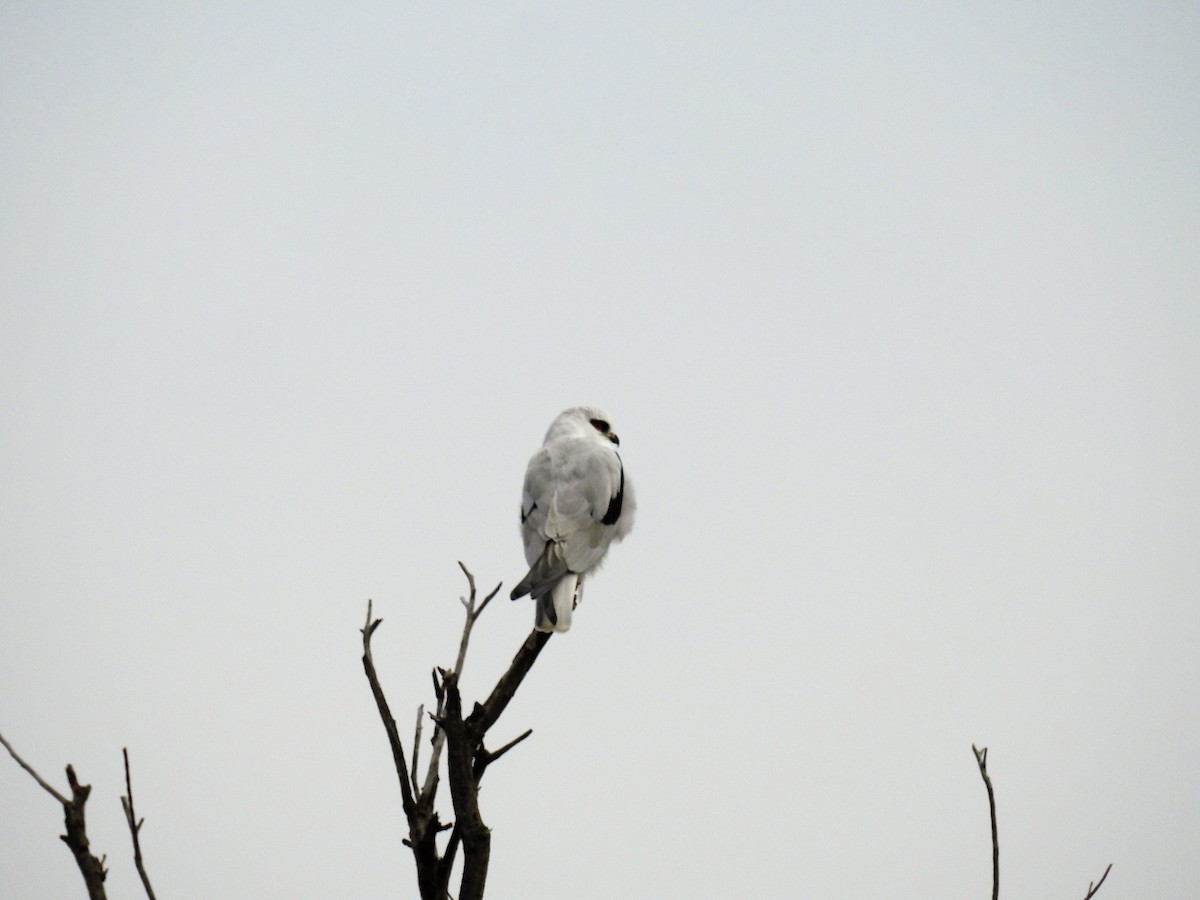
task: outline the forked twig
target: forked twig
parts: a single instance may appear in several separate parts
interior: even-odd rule
[[[134,857],[135,865],[149,900],[156,900],[148,875],[145,869],[140,845],[139,834],[145,819],[136,819],[131,784],[129,758],[127,748],[123,748],[124,767],[126,786],[126,795],[121,797],[122,806],[131,835],[134,849]]]
[[[459,598],[465,609],[465,618],[455,665],[451,671],[456,677],[461,676],[472,630],[476,621],[501,588],[500,583],[477,605],[477,590],[474,576],[462,562],[457,561],[468,582],[468,596]],[[421,796],[431,795],[436,789],[441,758],[446,738],[444,730],[439,727],[435,733],[424,787],[420,790]],[[438,700],[437,709],[433,716],[434,721],[440,723],[446,712],[445,672],[436,669],[433,673],[435,693]],[[439,681],[439,672],[442,676]]]
[[[464,858],[459,900],[477,900],[482,896],[490,853],[490,832],[479,814],[478,783],[486,767],[530,736],[530,729],[495,751],[488,751],[483,743],[487,732],[507,706],[551,634],[531,632],[483,704],[476,703],[470,715],[464,716],[458,686],[474,624],[499,591],[500,583],[480,601],[474,575],[460,561],[459,566],[468,580],[468,594],[460,599],[466,613],[453,669],[434,668],[431,673],[433,689],[437,699],[436,711],[420,707],[415,728],[411,768],[407,764],[400,737],[376,674],[371,651],[371,638],[381,622],[373,617],[373,605],[368,601],[367,619],[363,629],[363,664],[392,749],[410,834],[404,843],[414,851],[420,894],[423,900],[450,900],[449,882],[460,848]],[[453,826],[441,823],[435,808],[441,758],[448,751],[449,782],[456,816]],[[425,714],[435,725],[424,784],[418,784],[419,751]],[[437,852],[436,835],[453,827],[443,854]]]
[[[998,900],[999,880],[999,850],[995,802],[993,785],[986,767],[988,748],[977,748],[973,743],[972,748],[975,755],[980,772],[987,789],[991,822],[993,861],[993,887],[992,896],[993,900]],[[1091,900],[1096,894],[1111,870],[1113,864],[1109,864],[1098,882],[1089,883],[1089,888],[1084,900]]]
[[[1099,881],[1093,884],[1089,882],[1089,888],[1084,900],[1091,900],[1095,895],[1107,877],[1113,865],[1110,863],[1105,870]]]
[[[991,825],[993,868],[993,883],[992,900],[998,900],[999,880],[999,849],[995,800],[993,786],[986,767],[987,748],[977,749],[973,743],[972,748],[975,755],[980,772],[986,787],[988,796]]]
[[[374,619],[372,601],[368,599],[367,621],[361,631],[363,638],[363,665],[368,680],[389,740],[400,781],[403,806],[406,814],[415,807],[414,800],[407,776],[408,769],[402,744],[395,721],[379,681],[373,660],[371,641],[375,631],[382,623],[382,619]]]
[[[474,761],[474,775],[477,780],[481,778],[486,767],[497,760],[514,747],[532,735],[532,728],[527,730],[495,751],[488,751],[481,745],[476,753]]]
[[[105,857],[97,858],[90,850],[90,844],[86,831],[85,806],[92,788],[79,782],[72,765],[66,765],[66,773],[71,792],[70,800],[51,786],[27,763],[19,755],[1,734],[0,741],[19,765],[34,778],[36,782],[63,806],[66,833],[59,838],[68,846],[75,858],[88,892],[89,900],[107,900],[104,882],[106,878]]]

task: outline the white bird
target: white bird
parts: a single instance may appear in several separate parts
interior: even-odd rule
[[[536,601],[535,628],[540,631],[568,631],[574,608],[581,598],[584,577],[600,565],[611,543],[623,539],[632,528],[635,506],[631,482],[626,478],[618,449],[619,441],[603,411],[592,407],[574,407],[558,415],[550,426],[541,449],[531,457],[525,476],[520,515],[525,554],[530,570],[510,594],[514,600],[529,593]]]

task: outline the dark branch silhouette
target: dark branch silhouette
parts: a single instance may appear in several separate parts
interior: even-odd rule
[[[457,900],[480,900],[484,892],[490,858],[490,832],[479,810],[478,785],[487,767],[532,734],[530,729],[493,752],[483,745],[488,730],[498,721],[551,635],[533,630],[483,703],[475,703],[470,715],[464,717],[459,684],[474,623],[500,589],[500,584],[478,603],[474,575],[460,562],[460,567],[468,581],[469,595],[462,598],[465,619],[454,668],[432,670],[433,689],[437,700],[436,712],[428,713],[435,726],[429,763],[423,784],[419,779],[418,764],[424,709],[420,706],[414,731],[412,762],[409,766],[396,723],[378,679],[371,651],[371,639],[383,620],[374,618],[370,600],[363,632],[363,666],[388,737],[401,790],[401,801],[410,829],[404,842],[413,851],[421,900],[450,900],[449,883],[461,848],[463,863]],[[447,757],[447,773],[454,813],[453,824],[442,823],[435,807],[443,749]],[[450,829],[444,852],[438,853],[437,834]]]
[[[459,563],[468,581],[469,595],[462,598],[465,620],[453,669],[433,668],[432,684],[437,703],[436,712],[427,712],[423,705],[418,708],[413,738],[411,767],[374,664],[371,641],[383,620],[374,618],[371,600],[362,630],[363,666],[389,741],[409,830],[402,842],[413,851],[421,900],[483,900],[490,862],[491,833],[479,809],[479,784],[488,767],[532,735],[530,728],[493,751],[486,748],[485,739],[505,710],[553,633],[534,630],[528,635],[484,701],[475,703],[469,715],[465,715],[459,685],[473,626],[500,589],[500,584],[479,602],[473,575]],[[62,793],[39,775],[0,733],[0,745],[63,808],[66,834],[60,836],[75,858],[91,900],[106,900],[106,858],[93,855],[86,830],[85,809],[92,787],[80,783],[72,765],[65,766],[70,795]],[[126,793],[120,799],[134,848],[134,861],[148,900],[156,900],[143,860],[139,834],[144,823],[135,812],[128,751],[123,752]],[[999,899],[999,846],[995,792],[987,767],[988,748],[971,747],[987,791],[991,832],[993,871],[992,900]],[[435,805],[444,750],[455,821],[443,823]],[[435,725],[424,781],[419,778],[423,725],[426,714]],[[1098,881],[1089,884],[1084,900],[1093,900],[1113,869],[1109,863]],[[461,850],[463,860],[458,896],[450,895],[449,884]],[[437,835],[450,831],[443,851],[439,852]]]
[[[992,782],[986,768],[988,748],[977,748],[972,744],[972,749],[976,758],[980,773],[987,789],[991,822],[993,869],[993,885],[992,896],[993,900],[998,900],[999,888],[999,848],[994,791]],[[1096,894],[1108,875],[1112,867],[1110,863],[1097,883],[1089,883],[1089,888],[1084,900],[1091,900]]]
[[[419,889],[423,899],[436,897],[438,855],[436,845],[436,835],[442,828],[431,802],[419,807],[409,781],[403,745],[393,716],[378,679],[371,650],[371,638],[383,619],[372,619],[372,603],[368,601],[367,623],[362,630],[364,651],[363,664],[379,713],[387,734],[400,783],[402,807],[409,823],[409,837],[404,841],[413,851],[417,867]]]
[[[991,828],[993,871],[993,881],[992,900],[998,900],[999,888],[999,848],[995,799],[993,785],[986,768],[987,748],[977,749],[973,743],[972,748],[975,755],[980,772],[986,787],[989,805]]]
[[[1110,863],[1105,870],[1098,882],[1093,883],[1089,883],[1089,888],[1084,900],[1091,900],[1095,895],[1107,877],[1113,865]]]
[[[17,753],[4,737],[0,734],[0,742],[19,765],[34,778],[37,783],[63,806],[66,834],[59,836],[71,851],[84,879],[90,900],[106,900],[104,882],[107,874],[104,857],[98,858],[91,853],[89,840],[86,832],[85,807],[92,786],[80,784],[72,765],[66,765],[66,773],[71,792],[70,800],[49,784],[27,763]]]
[[[148,875],[145,869],[140,843],[139,834],[145,819],[136,819],[132,792],[129,759],[127,748],[123,748],[123,754],[126,789],[126,794],[121,797],[122,808],[129,828],[133,845],[135,866],[149,900],[156,900]]]

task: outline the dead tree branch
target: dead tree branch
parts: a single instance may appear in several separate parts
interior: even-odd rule
[[[972,748],[982,777],[986,787],[988,795],[991,824],[993,867],[993,887],[992,896],[993,900],[998,900],[999,884],[999,850],[995,801],[993,785],[986,767],[988,748],[977,748],[973,743]],[[1091,900],[1096,894],[1111,870],[1113,864],[1109,864],[1098,882],[1089,884],[1089,888],[1084,900]]]
[[[22,769],[32,776],[37,783],[47,792],[62,804],[66,806],[69,802],[64,796],[48,783],[27,763],[19,756],[9,742],[0,733],[0,742]]]
[[[411,789],[403,745],[391,710],[378,679],[371,648],[371,639],[383,619],[373,619],[372,603],[369,599],[366,624],[361,630],[363,637],[363,666],[381,719],[387,734],[400,784],[402,805],[409,827],[409,837],[403,842],[412,849],[416,864],[419,889],[423,900],[436,900],[438,856],[435,837],[442,828],[436,811],[432,807],[432,795],[428,804],[419,804]]]
[[[500,717],[551,636],[554,632],[540,632],[535,630],[531,632],[515,656],[509,669],[503,674],[485,702],[481,704],[477,703],[467,721],[472,730],[481,738]]]
[[[1095,895],[1107,877],[1113,865],[1110,863],[1105,870],[1099,881],[1093,884],[1089,882],[1089,888],[1084,900],[1091,900]]]
[[[993,786],[986,767],[987,748],[977,749],[973,743],[972,748],[975,755],[979,769],[987,790],[990,814],[992,847],[993,871],[993,881],[992,900],[998,900],[999,884],[999,848],[995,800]]]
[[[144,820],[136,818],[132,793],[129,760],[127,748],[123,748],[123,753],[126,789],[126,794],[121,797],[122,808],[130,831],[134,850],[134,859],[136,868],[146,893],[149,900],[156,900],[149,878],[144,866],[139,836]]]
[[[456,818],[456,830],[460,836],[464,860],[458,900],[478,900],[483,896],[490,857],[490,830],[483,821],[478,804],[478,781],[474,773],[474,754],[479,745],[472,737],[462,716],[461,699],[457,683],[457,673],[448,673],[444,681],[447,694],[446,715],[442,722],[448,745],[448,772],[452,800]]]
[[[411,764],[409,768],[396,723],[379,682],[371,652],[371,639],[382,620],[374,619],[370,600],[363,635],[363,665],[391,746],[410,834],[405,842],[414,852],[421,900],[450,900],[449,883],[461,847],[463,862],[458,900],[480,900],[483,895],[490,857],[490,831],[482,819],[478,802],[479,781],[488,766],[533,733],[528,730],[496,751],[488,751],[483,744],[488,730],[500,717],[551,635],[532,631],[483,704],[476,703],[470,715],[464,718],[459,684],[474,624],[500,589],[500,584],[479,602],[474,575],[460,561],[459,566],[468,580],[468,595],[460,599],[466,612],[454,668],[432,670],[433,689],[437,700],[436,712],[428,713],[435,726],[425,781],[420,785],[417,776],[424,706],[418,710]],[[455,819],[444,853],[439,855],[436,836],[452,826],[441,823],[435,805],[443,748],[446,752],[448,775]]]
[[[476,607],[477,597],[476,582],[472,574],[460,560],[458,564],[468,581],[469,592],[467,596],[459,598],[465,609],[464,626],[453,672],[461,677],[471,633],[475,622],[500,589],[500,583]],[[440,768],[440,761],[446,738],[444,730],[438,727],[434,734],[430,761],[422,794],[428,792],[431,796],[436,791]],[[444,687],[444,676],[439,680],[440,669],[432,672],[435,694],[438,701],[436,712],[432,716],[435,722],[440,722],[446,711],[446,693]]]
[[[107,900],[104,882],[107,874],[104,857],[98,858],[91,853],[89,840],[86,832],[85,807],[92,786],[80,784],[72,765],[66,765],[66,773],[71,792],[70,800],[50,785],[27,763],[20,757],[9,743],[0,734],[0,742],[19,765],[34,778],[37,783],[63,806],[66,834],[59,836],[74,855],[88,891],[89,900]]]

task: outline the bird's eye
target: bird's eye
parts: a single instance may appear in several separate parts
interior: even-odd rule
[[[603,434],[607,433],[610,429],[610,426],[608,422],[602,419],[591,419],[590,422],[597,431]]]

